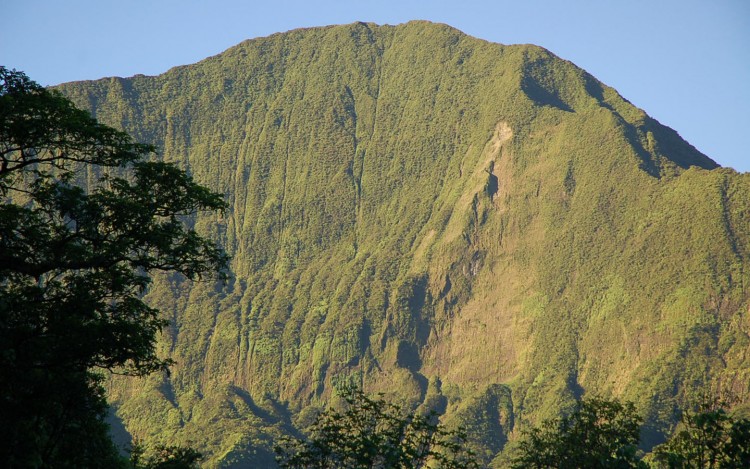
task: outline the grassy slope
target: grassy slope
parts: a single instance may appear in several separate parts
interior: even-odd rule
[[[177,361],[171,377],[156,376],[140,382],[113,380],[110,394],[129,430],[139,436],[192,441],[211,452],[211,461],[266,460],[268,439],[308,420],[313,409],[330,401],[332,388],[346,382],[360,383],[369,391],[384,391],[403,404],[447,407],[449,420],[467,423],[487,462],[524,423],[552,415],[583,391],[634,399],[652,426],[648,438],[656,442],[689,392],[719,382],[747,393],[748,297],[748,176],[716,168],[716,164],[579,68],[535,46],[505,46],[478,41],[446,26],[416,22],[396,27],[359,24],[294,31],[244,43],[195,65],[175,68],[160,76],[64,84],[63,91],[102,120],[162,147],[164,159],[181,164],[201,182],[226,194],[231,208],[225,215],[197,215],[195,225],[221,242],[232,256],[233,281],[224,288],[159,277],[148,295],[175,322],[163,339],[163,350]]]

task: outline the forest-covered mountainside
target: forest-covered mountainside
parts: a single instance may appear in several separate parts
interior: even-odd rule
[[[445,25],[415,22],[397,26],[357,24],[292,31],[246,42],[196,64],[175,68],[157,77],[110,78],[62,85],[58,89],[100,120],[159,147],[165,160],[177,163],[201,183],[225,195],[230,208],[223,214],[198,215],[189,223],[224,246],[231,258],[231,279],[224,285],[158,276],[146,297],[173,322],[160,339],[162,353],[176,361],[170,373],[142,379],[110,378],[109,397],[117,416],[131,435],[153,441],[188,442],[208,454],[208,465],[272,464],[271,440],[309,424],[316,410],[333,401],[335,387],[354,383],[406,406],[438,409],[448,424],[463,424],[484,464],[502,464],[502,451],[525,427],[566,409],[582,394],[631,399],[647,421],[646,446],[661,442],[676,420],[678,408],[701,390],[730,394],[743,401],[750,390],[750,294],[750,175],[724,169],[585,71],[537,46],[507,46],[477,40]]]

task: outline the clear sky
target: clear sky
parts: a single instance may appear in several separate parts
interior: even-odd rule
[[[45,85],[110,76],[155,75],[177,65],[189,64],[218,53],[246,39],[302,27],[367,21],[383,24],[399,24],[416,18],[446,23],[476,37],[505,44],[534,43],[581,66],[662,123],[675,129],[689,142],[722,165],[750,172],[750,154],[746,137],[750,134],[750,1],[746,0],[455,0],[451,1],[431,0],[203,0],[0,0],[0,64],[26,72],[31,78]]]

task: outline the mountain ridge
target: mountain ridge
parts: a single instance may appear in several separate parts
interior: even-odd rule
[[[405,406],[441,407],[450,421],[467,425],[484,462],[489,464],[525,425],[557,413],[585,391],[634,400],[650,425],[649,444],[662,440],[690,391],[747,375],[743,344],[749,343],[746,287],[748,178],[717,164],[583,70],[537,46],[504,46],[475,39],[444,25],[420,22],[380,27],[362,23],[292,31],[245,42],[194,65],[173,68],[161,75],[64,84],[59,89],[102,121],[162,147],[164,160],[180,163],[201,183],[226,194],[230,209],[222,216],[197,215],[190,223],[222,244],[232,256],[232,281],[225,287],[157,277],[146,297],[173,321],[160,346],[177,364],[170,376],[154,376],[141,383],[112,377],[110,398],[129,431],[136,436],[199,442],[215,464],[270,460],[268,439],[306,424],[317,407],[336,399],[331,390],[348,382],[386,393]]]

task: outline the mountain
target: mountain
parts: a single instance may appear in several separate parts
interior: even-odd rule
[[[223,285],[164,276],[156,278],[146,297],[173,322],[160,341],[161,352],[177,362],[170,373],[138,380],[112,376],[108,386],[118,428],[142,439],[191,443],[209,455],[208,465],[272,464],[271,440],[309,424],[316,410],[336,400],[335,387],[354,383],[405,406],[439,409],[448,423],[463,423],[484,463],[502,465],[502,451],[525,426],[555,415],[582,395],[604,395],[633,401],[646,419],[645,449],[663,440],[677,418],[679,407],[703,390],[737,397],[741,409],[750,383],[750,271],[746,270],[750,246],[750,175],[725,169],[580,68],[535,45],[504,46],[475,39],[445,25],[415,22],[397,26],[354,24],[292,31],[246,42],[196,64],[174,68],[157,77],[112,78],[61,85],[60,90],[100,120],[161,148],[165,160],[178,163],[200,182],[226,195],[230,208],[223,214],[198,214],[188,222],[223,245],[232,257],[230,282]]]

